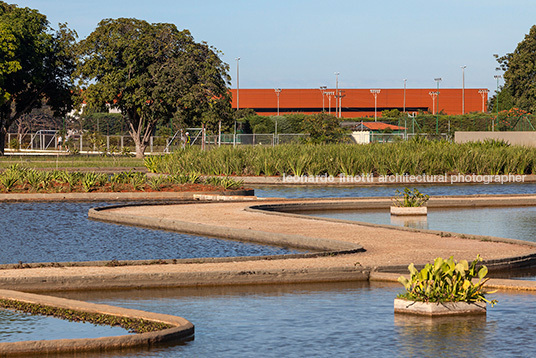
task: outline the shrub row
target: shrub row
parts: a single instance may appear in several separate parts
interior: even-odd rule
[[[147,177],[145,173],[133,172],[122,172],[111,175],[101,173],[89,172],[84,173],[65,171],[41,171],[22,167],[18,164],[10,167],[0,174],[0,192],[80,192],[103,191],[120,192],[118,191],[172,190],[185,184],[203,184],[225,189],[239,189],[243,183],[227,177],[209,178],[205,179],[195,172],[183,173],[166,176]]]
[[[398,175],[487,174],[491,175],[506,174],[536,174],[536,149],[519,146],[509,146],[506,142],[492,141],[458,144],[442,140],[415,139],[406,142],[384,143],[373,143],[364,145],[348,144],[306,145],[284,145],[272,147],[255,146],[231,147],[226,146],[205,151],[193,147],[179,150],[170,155],[146,158],[145,164],[149,171],[159,173],[199,172],[205,175],[255,175],[274,176],[291,175],[302,176],[331,175],[336,176],[340,174],[351,175],[373,174],[378,175]]]

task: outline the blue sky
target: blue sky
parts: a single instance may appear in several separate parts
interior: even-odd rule
[[[90,0],[19,0],[16,4],[37,9],[47,16],[54,28],[60,22],[65,22],[78,32],[80,38],[86,37],[102,18],[133,17],[149,21],[174,23],[180,29],[189,29],[197,41],[205,41],[223,52],[222,59],[229,64],[233,89],[236,85],[236,57],[240,57],[240,88],[315,88],[322,85],[335,86],[335,72],[340,72],[339,86],[349,88],[401,88],[406,77],[408,88],[435,88],[434,78],[442,77],[441,88],[459,88],[463,85],[461,65],[465,65],[465,88],[488,88],[493,91],[496,86],[494,53],[501,55],[512,51],[536,22],[536,0],[434,0],[379,0],[375,1],[349,0],[189,0],[117,1]]]

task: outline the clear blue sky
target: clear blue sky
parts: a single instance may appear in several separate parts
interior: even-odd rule
[[[460,88],[462,84],[461,65],[465,65],[466,88],[488,88],[493,91],[496,86],[494,53],[502,55],[513,50],[536,21],[536,0],[376,0],[177,0],[118,0],[19,0],[16,4],[37,9],[46,15],[54,28],[63,21],[78,32],[80,38],[85,38],[103,18],[132,17],[149,21],[174,23],[180,29],[189,29],[197,41],[205,41],[223,52],[222,59],[231,66],[232,86],[236,86],[236,57],[240,57],[240,88],[315,88],[322,85],[335,86],[335,72],[340,72],[339,81],[340,87],[353,88],[401,88],[406,77],[408,88],[435,88],[434,77],[443,77],[441,88]]]

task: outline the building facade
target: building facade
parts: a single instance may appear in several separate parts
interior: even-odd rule
[[[474,112],[482,112],[486,110],[488,98],[488,90],[475,88],[457,89],[440,89],[437,95],[437,89],[429,89],[339,89],[338,93],[335,89],[281,89],[280,91],[272,89],[239,89],[238,94],[236,89],[232,89],[232,107],[242,109],[249,108],[254,110],[257,114],[270,116],[279,114],[300,113],[310,114],[324,111],[335,115],[340,101],[340,117],[348,118],[363,117],[380,117],[382,111],[397,109],[401,111],[411,112],[426,111],[432,113],[441,112],[452,115]]]

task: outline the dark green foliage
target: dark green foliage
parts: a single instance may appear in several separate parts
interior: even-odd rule
[[[536,113],[536,25],[533,25],[526,36],[517,46],[513,52],[497,59],[504,72],[505,87],[501,92],[506,91],[512,96],[514,107],[528,111],[532,113]]]
[[[74,87],[71,76],[75,68],[75,56],[73,50],[76,34],[64,25],[60,25],[59,30],[55,32],[50,28],[46,17],[35,10],[28,8],[21,8],[0,1],[0,136],[0,155],[3,154],[6,129],[15,121],[25,114],[30,113],[34,108],[38,108],[47,103],[57,116],[63,116],[72,107],[71,93]]]
[[[479,256],[469,264],[466,260],[455,261],[452,256],[448,259],[436,258],[433,264],[428,264],[420,271],[415,268],[412,262],[408,267],[411,276],[409,280],[402,276],[398,280],[406,289],[406,293],[398,295],[399,298],[413,301],[428,302],[484,302],[489,303],[493,306],[498,301],[494,300],[489,300],[485,298],[486,294],[491,292],[484,292],[483,287],[489,278],[485,278],[489,270],[484,266],[476,267],[482,260]],[[476,278],[478,278],[477,284],[471,281]]]
[[[137,157],[142,157],[157,124],[165,125],[171,121],[175,122],[174,130],[180,126],[192,126],[199,127],[203,123],[210,129],[216,128],[220,119],[229,120],[230,102],[228,66],[220,60],[218,51],[204,43],[196,43],[188,30],[179,31],[175,25],[163,23],[150,24],[143,20],[119,18],[102,20],[95,31],[79,44],[78,52],[83,60],[78,69],[78,74],[85,82],[85,89],[82,94],[89,108],[100,108],[106,103],[121,110],[135,144]]]
[[[334,116],[324,113],[307,116],[302,122],[302,132],[309,133],[308,141],[312,143],[339,143],[347,132],[340,126],[340,121]]]
[[[420,207],[424,205],[429,199],[429,195],[422,194],[417,188],[410,189],[405,187],[403,192],[396,190],[396,196],[393,200],[395,206],[402,207]]]

